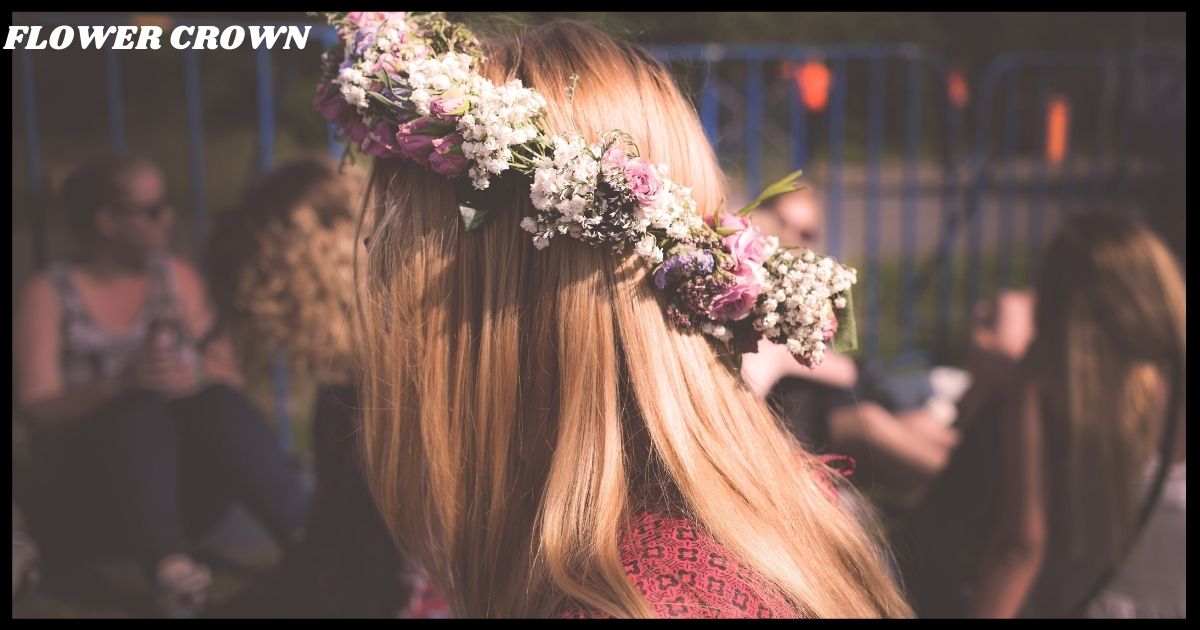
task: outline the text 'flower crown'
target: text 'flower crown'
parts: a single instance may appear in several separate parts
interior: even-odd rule
[[[568,236],[593,245],[607,244],[619,253],[629,249],[653,266],[652,282],[667,295],[667,319],[680,328],[699,331],[744,351],[753,351],[760,337],[785,345],[800,362],[811,367],[821,362],[830,342],[841,349],[855,346],[850,291],[856,280],[856,271],[806,249],[793,253],[751,225],[745,216],[765,200],[794,190],[799,171],[774,184],[741,212],[702,217],[688,188],[670,180],[666,164],[653,165],[639,154],[634,138],[616,129],[591,142],[578,134],[554,134],[544,128],[545,98],[516,79],[498,87],[475,70],[483,55],[471,31],[438,13],[354,12],[328,15],[340,39],[323,57],[323,75],[315,101],[316,108],[364,153],[376,158],[406,158],[452,180],[467,176],[475,190],[486,190],[494,177],[510,170],[532,178],[530,197],[536,214],[520,221],[538,250],[546,248],[555,237]],[[460,213],[467,230],[481,226],[486,212],[461,202]]]

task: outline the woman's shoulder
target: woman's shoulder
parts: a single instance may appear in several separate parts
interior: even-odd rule
[[[622,535],[620,543],[621,557],[626,574],[646,599],[657,617],[724,617],[757,618],[794,617],[798,615],[777,590],[686,517],[661,513],[643,512],[635,516],[630,526]],[[608,616],[572,603],[564,607],[558,616],[580,618]]]
[[[49,313],[57,313],[60,305],[59,288],[56,281],[56,275],[62,273],[62,266],[54,265],[27,278],[19,291],[15,311],[26,312],[43,318]]]

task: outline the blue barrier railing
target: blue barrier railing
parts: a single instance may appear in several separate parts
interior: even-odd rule
[[[1186,54],[1169,52],[1149,57],[1092,54],[1000,55],[981,73],[975,93],[965,110],[951,103],[945,88],[951,68],[913,45],[745,45],[687,44],[648,47],[663,63],[696,63],[704,75],[698,87],[699,116],[708,138],[723,162],[740,163],[743,187],[751,195],[781,163],[790,170],[824,164],[825,247],[831,254],[864,262],[861,326],[865,354],[903,361],[920,357],[922,329],[944,339],[984,291],[984,253],[993,246],[995,284],[1017,283],[1016,253],[1025,248],[1025,269],[1033,268],[1038,243],[1065,210],[1101,204],[1111,197],[1144,208],[1152,204],[1154,156],[1163,151],[1184,152],[1185,114],[1159,120],[1147,115],[1172,97],[1130,88],[1151,60],[1158,69],[1185,82]],[[1091,158],[1085,162],[1074,150],[1063,167],[1049,164],[1038,145],[1046,131],[1042,108],[1052,91],[1070,90],[1065,77],[1084,80],[1100,69],[1092,96],[1070,95],[1074,103],[1093,103],[1095,130]],[[183,102],[186,115],[187,167],[195,237],[201,242],[208,234],[208,202],[200,58],[195,50],[182,51]],[[36,202],[46,193],[33,52],[18,51],[25,149],[31,194]],[[271,50],[255,50],[258,149],[257,166],[264,170],[274,165],[278,116]],[[770,100],[780,86],[768,70],[785,62],[795,64],[823,60],[833,76],[826,112],[809,112],[798,88],[786,84],[786,100],[777,104]],[[111,49],[104,55],[108,126],[114,151],[127,148],[121,53]],[[281,355],[273,363],[273,391],[282,447],[290,443],[286,362]],[[128,14],[35,15],[34,22],[61,24],[129,24]],[[889,306],[884,293],[885,263],[897,259],[900,300]],[[35,218],[34,264],[44,264],[47,253],[44,219]],[[310,42],[327,46],[337,39],[333,28],[311,24]],[[960,243],[966,247],[965,276],[957,278],[954,252]],[[327,149],[336,156],[343,148],[327,124]],[[921,299],[931,285],[937,288],[926,314]],[[987,223],[996,220],[995,243],[988,244]],[[888,177],[890,163],[899,157],[899,178]],[[858,82],[851,70],[864,67],[866,80]],[[890,222],[900,225],[894,238],[884,228]],[[1126,88],[1127,99],[1112,98],[1120,85]],[[1026,217],[1024,233],[1019,232],[1019,208]],[[218,27],[242,22],[203,20]],[[770,146],[782,147],[782,156],[769,155]],[[189,24],[190,18],[172,17],[173,24]],[[1115,129],[1111,142],[1105,143],[1106,130]],[[937,172],[931,187],[928,171]]]

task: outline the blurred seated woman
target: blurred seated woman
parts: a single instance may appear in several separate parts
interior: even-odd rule
[[[31,525],[44,539],[47,556],[73,557],[98,550],[133,549],[156,588],[161,612],[175,617],[197,614],[207,603],[211,580],[209,570],[195,559],[191,540],[217,521],[234,498],[244,500],[286,550],[302,536],[306,505],[301,489],[289,472],[258,409],[236,389],[242,382],[227,339],[208,334],[214,324],[203,281],[193,268],[167,251],[173,214],[160,171],[151,161],[130,157],[90,162],[77,169],[64,185],[63,197],[81,253],[77,261],[56,263],[26,282],[15,309],[14,354],[17,405],[32,426],[35,442],[36,505],[30,505]]]

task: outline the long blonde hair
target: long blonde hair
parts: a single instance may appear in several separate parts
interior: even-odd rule
[[[1134,528],[1141,500],[1146,466],[1158,450],[1170,401],[1163,395],[1175,369],[1182,384],[1186,369],[1186,288],[1171,251],[1145,226],[1128,216],[1089,213],[1071,219],[1047,248],[1037,289],[1036,338],[1028,361],[1037,372],[1044,405],[1050,496],[1051,556],[1045,580],[1087,585],[1098,564],[1115,562]],[[1185,409],[1185,391],[1181,388],[1169,394],[1178,397],[1178,409]],[[1081,571],[1088,575],[1070,577],[1069,571]]]
[[[746,389],[703,337],[671,328],[644,264],[628,256],[566,240],[537,252],[517,223],[531,212],[528,180],[493,183],[488,225],[467,233],[459,224],[454,185],[405,160],[376,161],[367,212],[377,227],[370,233],[360,315],[364,368],[364,456],[374,496],[400,547],[422,561],[446,591],[457,614],[469,616],[544,616],[568,598],[618,616],[651,616],[653,611],[623,571],[617,536],[629,517],[640,509],[673,510],[687,515],[778,587],[802,614],[833,617],[906,616],[911,612],[888,573],[880,548],[866,530],[843,511],[816,478],[828,470],[798,446],[767,408]],[[651,161],[669,164],[672,178],[691,186],[699,207],[711,212],[723,204],[721,173],[694,112],[663,67],[639,49],[577,22],[557,22],[506,40],[488,42],[483,73],[495,82],[518,78],[547,97],[547,128],[593,138],[614,127],[628,131]],[[572,102],[566,97],[571,74],[579,75]]]

